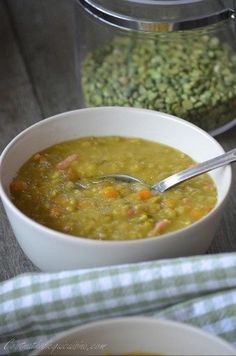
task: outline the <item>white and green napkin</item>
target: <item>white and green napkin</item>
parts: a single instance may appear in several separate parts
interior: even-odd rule
[[[83,270],[68,271],[57,273],[44,273],[24,274],[0,284],[0,354],[5,355],[9,354],[28,355],[33,349],[42,348],[46,342],[57,334],[70,328],[97,320],[122,316],[145,315],[174,320],[194,325],[208,332],[219,336],[236,346],[236,253],[225,253],[221,254],[163,260]]]

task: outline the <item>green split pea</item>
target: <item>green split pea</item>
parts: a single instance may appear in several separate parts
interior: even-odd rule
[[[206,130],[211,130],[222,125],[236,117],[236,56],[229,44],[221,43],[218,38],[205,35],[198,40],[186,37],[180,41],[165,41],[158,39],[149,39],[126,37],[115,37],[90,54],[84,59],[82,69],[82,85],[86,106],[124,106],[141,107],[160,111],[172,114],[192,122]]]

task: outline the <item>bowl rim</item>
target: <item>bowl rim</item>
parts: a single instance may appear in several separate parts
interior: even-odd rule
[[[39,121],[28,127],[15,136],[7,145],[2,152],[0,156],[0,196],[2,200],[8,208],[20,217],[26,224],[30,224],[34,228],[51,235],[54,238],[59,238],[60,240],[69,241],[76,244],[81,243],[90,244],[99,243],[99,245],[121,245],[150,243],[152,241],[156,239],[162,240],[165,239],[171,239],[175,236],[180,234],[184,231],[193,229],[194,227],[211,218],[212,214],[214,214],[219,210],[226,200],[232,184],[232,170],[231,165],[227,165],[228,171],[228,188],[219,204],[217,203],[210,212],[192,224],[184,228],[167,233],[161,235],[130,240],[104,240],[94,239],[89,237],[79,236],[64,233],[53,229],[43,225],[30,218],[17,208],[9,197],[4,188],[2,182],[2,174],[1,165],[8,153],[20,139],[29,134],[34,129],[59,119],[77,115],[82,112],[99,111],[113,111],[119,110],[126,111],[135,111],[154,115],[158,115],[162,119],[167,119],[179,122],[183,125],[191,127],[194,130],[199,132],[216,145],[223,154],[225,152],[223,148],[215,138],[199,127],[185,120],[169,114],[147,109],[129,107],[108,106],[104,107],[95,107],[79,109],[63,112],[49,117]]]
[[[186,323],[168,319],[163,319],[150,316],[125,316],[121,317],[112,317],[108,319],[103,319],[97,320],[76,326],[73,327],[61,332],[57,335],[53,337],[47,342],[46,342],[41,350],[36,350],[30,355],[40,355],[40,352],[45,350],[55,343],[59,343],[61,339],[72,336],[74,334],[82,332],[89,332],[90,329],[103,327],[107,327],[115,325],[118,326],[119,323],[124,324],[124,326],[128,326],[133,324],[137,325],[137,324],[145,326],[147,324],[154,327],[160,327],[177,329],[182,330],[183,333],[188,333],[189,332],[211,342],[214,344],[220,345],[226,349],[224,350],[233,354],[231,355],[236,355],[236,348],[227,341],[216,335],[210,333],[204,330],[199,327]]]

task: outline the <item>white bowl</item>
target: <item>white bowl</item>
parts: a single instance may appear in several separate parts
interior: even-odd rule
[[[163,113],[141,109],[118,107],[101,107],[84,109],[63,113],[37,123],[24,131],[11,141],[2,153],[0,160],[0,194],[7,214],[16,237],[23,250],[36,266],[45,271],[56,271],[68,269],[84,268],[165,258],[198,254],[204,253],[210,245],[219,224],[225,202],[230,190],[231,180],[231,166],[220,168],[210,173],[216,185],[218,193],[218,202],[214,209],[207,215],[187,228],[157,237],[128,241],[103,241],[67,235],[43,226],[30,219],[17,209],[11,201],[9,191],[9,184],[22,164],[35,153],[47,147],[59,142],[80,137],[92,135],[96,136],[115,135],[139,137],[160,142],[176,148],[188,154],[195,160],[200,162],[224,153],[223,148],[208,134],[199,128],[185,121]]]
[[[236,350],[231,345],[219,338],[206,333],[199,329],[185,324],[170,321],[154,319],[149,317],[128,317],[124,318],[118,318],[95,322],[79,327],[74,328],[61,334],[45,345],[42,350],[36,352],[32,354],[40,356],[52,354],[53,355],[84,355],[82,356],[91,355],[125,355],[133,353],[141,353],[153,355],[183,355],[219,355],[236,355]]]

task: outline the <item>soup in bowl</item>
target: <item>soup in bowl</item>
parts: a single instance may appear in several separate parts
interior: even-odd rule
[[[59,143],[35,154],[23,165],[10,184],[11,197],[15,205],[28,216],[40,223],[53,229],[76,236],[81,236],[101,240],[131,240],[156,236],[187,227],[207,214],[215,206],[217,198],[216,187],[210,176],[204,174],[179,185],[163,193],[155,192],[151,185],[174,173],[193,165],[194,161],[184,153],[169,146],[139,138],[114,136],[96,137],[92,136]],[[144,183],[136,182],[118,181],[109,176],[113,174],[123,173],[138,176]]]
[[[217,229],[230,188],[231,180],[231,166],[223,167],[185,182],[161,194],[156,194],[146,186],[115,181],[111,179],[99,181],[98,177],[105,174],[122,173],[134,175],[151,184],[193,164],[207,160],[223,153],[222,147],[208,134],[199,128],[185,121],[169,115],[142,109],[111,107],[85,109],[64,113],[42,121],[29,128],[19,135],[6,147],[1,157],[0,193],[7,213],[17,239],[25,252],[38,267],[47,271],[56,271],[64,269],[83,268],[197,254],[205,252],[209,246]],[[86,187],[81,189],[81,182]]]

